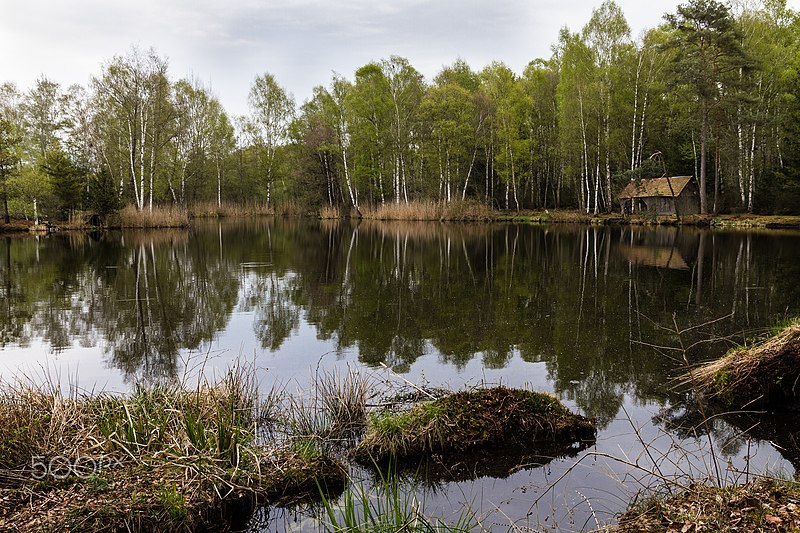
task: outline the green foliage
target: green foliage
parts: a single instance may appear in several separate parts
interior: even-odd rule
[[[162,508],[165,515],[172,523],[179,523],[187,518],[188,512],[184,497],[176,486],[169,485],[159,487],[155,492],[158,502]]]
[[[93,211],[97,213],[101,218],[105,218],[121,209],[122,203],[118,193],[116,185],[110,173],[105,169],[101,169],[99,173],[90,175],[89,177],[87,206]]]
[[[21,143],[21,137],[13,123],[0,115],[0,187],[3,197],[4,221],[7,225],[9,222],[8,199],[9,195],[8,186],[8,180],[20,159],[19,152],[19,147]]]
[[[63,151],[58,149],[49,151],[45,157],[43,164],[43,170],[49,176],[56,202],[56,209],[61,217],[65,218],[72,212],[82,207],[86,189],[86,173],[77,167]]]

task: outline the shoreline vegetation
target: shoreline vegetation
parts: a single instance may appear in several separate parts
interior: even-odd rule
[[[483,203],[472,201],[454,202],[447,204],[429,201],[416,201],[407,203],[387,203],[374,206],[362,206],[359,210],[334,207],[324,207],[318,210],[308,210],[295,203],[289,203],[279,207],[268,207],[262,204],[221,204],[209,203],[199,204],[189,209],[167,206],[155,206],[138,210],[132,205],[105,217],[89,212],[77,213],[65,221],[56,223],[42,222],[36,225],[33,220],[13,219],[7,224],[0,223],[0,233],[31,233],[40,234],[58,230],[82,230],[184,228],[191,226],[193,219],[228,218],[243,219],[268,216],[283,217],[304,217],[325,220],[341,219],[399,221],[471,222],[476,223],[498,222],[528,224],[575,224],[653,226],[657,225],[718,228],[734,228],[793,229],[800,228],[800,216],[778,215],[735,214],[672,216],[622,215],[618,213],[592,214],[577,210],[531,210],[513,211],[495,210]]]

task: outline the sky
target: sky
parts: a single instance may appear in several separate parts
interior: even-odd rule
[[[42,75],[65,86],[74,83],[86,85],[114,55],[126,55],[134,45],[143,50],[153,47],[159,55],[168,59],[171,78],[196,77],[209,86],[231,115],[247,113],[247,95],[254,76],[270,71],[300,104],[309,97],[315,85],[329,85],[333,71],[351,79],[355,70],[366,63],[395,55],[403,56],[429,80],[444,66],[461,57],[476,71],[495,60],[502,61],[519,74],[533,58],[548,58],[562,25],[578,32],[602,0],[283,0],[2,0],[0,23],[0,83],[12,81],[24,92]],[[664,12],[675,12],[678,0],[617,0],[629,23],[634,39],[645,29],[661,24]]]

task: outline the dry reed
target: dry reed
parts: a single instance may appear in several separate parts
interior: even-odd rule
[[[319,214],[319,219],[337,219],[342,218],[342,214],[341,209],[337,206],[325,206],[320,209]]]
[[[800,397],[800,322],[796,321],[789,325],[778,334],[750,347],[735,348],[722,358],[692,370],[683,376],[682,383],[694,387],[700,394],[720,401],[734,407],[770,405],[788,400],[795,401]]]
[[[275,208],[259,202],[248,202],[242,203],[224,202],[220,205],[215,202],[211,201],[209,202],[199,202],[193,205],[191,209],[191,213],[193,217],[202,218],[226,217],[235,218],[240,218],[258,216],[269,216],[275,214]]]
[[[416,201],[394,203],[389,202],[373,206],[366,206],[361,209],[363,218],[381,220],[432,221],[440,220],[459,221],[477,221],[492,220],[497,218],[497,214],[485,204],[474,201],[457,201],[449,203],[430,201],[418,200]]]
[[[342,465],[315,449],[297,450],[276,444],[267,447],[256,442],[262,411],[252,365],[235,365],[223,379],[213,384],[201,380],[194,388],[183,384],[137,387],[131,395],[61,393],[59,383],[34,384],[28,378],[0,386],[0,484],[8,489],[0,496],[0,530],[38,531],[51,529],[151,531],[157,526],[196,531],[226,518],[231,506],[243,506],[251,511],[257,500],[274,502],[303,493],[318,493],[318,483],[341,488],[346,474]]]
[[[117,215],[110,220],[108,225],[112,227],[135,228],[166,228],[185,227],[189,225],[189,218],[187,210],[181,207],[163,206],[154,206],[152,209],[146,208],[139,210],[132,206],[128,206],[119,211]]]

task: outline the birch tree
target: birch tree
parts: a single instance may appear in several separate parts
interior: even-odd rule
[[[103,129],[106,146],[103,151],[108,170],[119,179],[120,196],[122,196],[126,182],[130,183],[135,205],[141,211],[148,201],[152,210],[153,183],[156,171],[158,152],[169,140],[169,135],[165,130],[171,121],[167,108],[169,104],[170,86],[167,74],[167,62],[152,49],[144,54],[134,47],[126,57],[115,56],[104,68],[102,75],[92,79],[99,112],[104,115],[100,123]]]
[[[295,105],[293,97],[280,85],[272,74],[267,72],[256,77],[251,87],[248,97],[248,103],[250,110],[250,115],[246,121],[244,130],[252,143],[259,149],[264,177],[266,204],[271,205],[274,166],[277,147],[287,140],[287,130],[289,122],[294,115]]]
[[[597,9],[593,10],[592,17],[583,30],[583,37],[593,54],[598,76],[596,87],[598,91],[600,136],[597,143],[598,150],[597,154],[598,168],[601,157],[603,161],[604,204],[607,210],[611,208],[612,194],[612,169],[611,150],[612,106],[615,88],[613,83],[614,71],[621,65],[623,54],[630,49],[630,29],[620,7],[612,0],[607,0]],[[598,210],[599,204],[597,196],[600,190],[599,181],[595,185],[595,214]],[[600,172],[596,172],[598,180]]]

